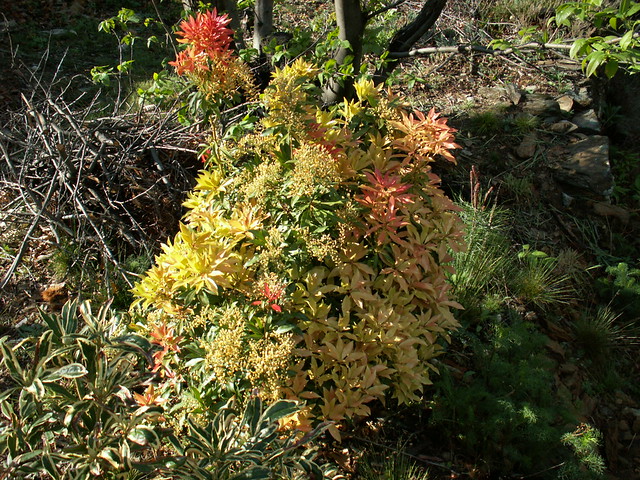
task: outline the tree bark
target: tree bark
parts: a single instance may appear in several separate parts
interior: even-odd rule
[[[338,65],[343,65],[348,55],[353,57],[352,63],[355,73],[359,71],[362,58],[364,29],[366,24],[366,18],[361,6],[360,0],[334,0],[337,24],[339,29],[339,38],[340,40],[349,42],[349,46],[339,48],[334,57]],[[323,103],[328,104],[335,103],[345,97],[350,95],[353,87],[352,83],[352,79],[345,79],[344,83],[332,79],[323,91]]]
[[[255,7],[254,11],[255,17],[253,35],[253,48],[257,50],[261,55],[265,39],[273,33],[273,0],[255,0]]]
[[[390,43],[387,51],[390,53],[409,51],[418,40],[430,30],[440,16],[446,4],[447,0],[426,0],[417,17],[411,22],[396,32]],[[391,58],[384,66],[377,70],[374,76],[374,81],[378,84],[384,82],[399,63],[399,59],[395,58]]]
[[[219,0],[216,2],[219,13],[223,11],[230,17],[231,21],[229,26],[234,32],[234,38],[235,48],[238,50],[246,48],[244,41],[242,27],[236,0]]]

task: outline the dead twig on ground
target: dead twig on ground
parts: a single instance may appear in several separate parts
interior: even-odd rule
[[[23,107],[5,116],[6,120],[0,127],[0,181],[3,185],[3,204],[11,204],[11,212],[3,211],[1,219],[16,223],[16,214],[29,225],[10,264],[3,274],[0,289],[5,287],[32,245],[34,233],[39,228],[56,238],[53,244],[72,243],[84,257],[76,262],[83,265],[90,258],[102,265],[105,270],[115,271],[130,286],[132,276],[121,265],[124,258],[131,255],[152,255],[161,241],[171,235],[178,225],[184,192],[191,189],[198,166],[195,154],[203,138],[202,127],[178,125],[176,114],[171,112],[149,115],[142,113],[102,116],[100,95],[71,95],[79,86],[70,84],[82,77],[62,81],[58,67],[51,80],[44,82],[42,74],[30,73],[26,75],[34,86],[29,94],[22,94]]]

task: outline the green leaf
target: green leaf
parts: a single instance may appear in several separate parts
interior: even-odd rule
[[[45,396],[46,392],[45,388],[42,382],[39,378],[35,378],[32,384],[25,388],[25,391],[29,392],[34,396],[36,400],[41,400]]]
[[[6,344],[7,337],[3,337],[0,341],[0,350],[2,354],[2,361],[9,371],[10,375],[15,381],[21,385],[24,385],[25,381],[25,377],[24,372],[14,353],[12,348]]]
[[[633,41],[633,30],[630,30],[624,34],[620,40],[619,44],[620,46],[623,50],[627,50],[631,45]]]
[[[328,59],[324,64],[324,70],[328,72],[333,71],[337,68],[337,61],[334,59]]]
[[[121,63],[116,67],[119,72],[126,73],[131,69],[133,64],[134,64],[135,60],[129,60]]]
[[[296,412],[299,408],[296,402],[289,400],[279,400],[267,408],[264,412],[261,417],[261,423],[266,423],[264,422],[272,423],[286,416]]]
[[[151,344],[148,339],[142,336],[135,334],[129,334],[115,339],[120,343],[119,347],[123,347],[128,350],[136,351],[141,352],[148,352],[151,348]]]
[[[34,402],[32,397],[30,396],[25,388],[21,392],[19,398],[18,404],[19,408],[19,416],[25,419],[31,417],[32,415],[36,415],[36,411],[41,405]]]
[[[118,13],[118,18],[119,18],[121,22],[125,23],[129,22],[134,23],[140,23],[140,19],[136,13],[132,10],[127,8],[121,8],[121,9]]]
[[[14,415],[13,407],[11,403],[7,402],[6,399],[15,389],[10,389],[2,393],[3,397],[0,403],[0,412],[8,419],[12,418]]]
[[[316,478],[320,479],[324,478],[324,474],[320,468],[315,462],[311,461],[306,458],[298,458],[298,463],[311,478]]]
[[[264,467],[259,466],[255,466],[250,468],[231,477],[230,476],[230,480],[269,480],[273,478],[271,470]]]
[[[81,364],[77,363],[73,363],[64,366],[53,372],[47,377],[45,381],[50,382],[55,381],[61,378],[65,378],[70,379],[82,377],[88,373],[88,370]]]
[[[27,463],[31,460],[42,455],[43,451],[42,449],[39,449],[31,451],[19,455],[14,458],[13,462],[17,464],[23,464]]]
[[[179,455],[184,455],[185,451],[183,446],[179,439],[174,435],[168,435],[170,436],[166,437],[175,450],[178,454]]]
[[[115,26],[115,19],[113,18],[109,18],[99,23],[98,30],[98,31],[102,31],[106,33],[112,33],[113,30]]]
[[[42,464],[44,468],[51,477],[55,479],[61,478],[60,474],[57,469],[55,462],[49,453],[45,453],[42,457]]]
[[[78,327],[77,306],[78,302],[76,298],[76,300],[66,302],[62,309],[60,317],[61,324],[64,330],[62,332],[63,335],[69,335],[77,332]],[[101,67],[109,69],[107,73],[113,69],[109,67]],[[99,67],[93,67],[96,68],[101,68]]]
[[[130,470],[131,468],[131,454],[129,444],[126,442],[122,442],[121,446],[120,447],[120,456],[124,464],[126,470]]]
[[[156,432],[152,428],[145,426],[138,426],[128,433],[127,438],[132,442],[142,446],[150,445],[154,445],[154,446],[159,444],[159,438]]]
[[[588,39],[577,39],[573,44],[569,52],[569,56],[574,59],[583,54],[586,53],[586,49],[589,49],[590,47]]]
[[[105,447],[98,456],[103,459],[107,461],[113,468],[118,469],[121,467],[121,461],[118,454],[113,448]]]
[[[495,40],[494,40],[489,43],[489,47],[496,50],[505,50],[512,47],[512,43],[503,39],[497,39]]]
[[[43,378],[43,382],[49,383],[47,387],[49,390],[61,397],[71,400],[76,401],[77,397],[71,393],[71,392],[61,385],[57,383],[53,382],[49,382],[48,378],[44,379]]]
[[[614,59],[609,59],[605,66],[605,75],[610,79],[614,77],[617,72],[619,68],[619,66],[618,62]]]
[[[569,18],[576,12],[576,8],[569,4],[566,4],[561,6],[556,10],[555,21],[557,25],[570,26]]]
[[[589,77],[594,74],[599,67],[603,65],[607,58],[605,53],[600,51],[594,51],[585,58],[585,61],[588,62],[585,72],[586,76]]]
[[[640,12],[640,2],[634,2],[634,4],[632,5],[625,11],[624,16],[625,18],[629,18],[636,14],[636,13]]]

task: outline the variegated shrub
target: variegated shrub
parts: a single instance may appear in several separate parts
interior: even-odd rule
[[[439,344],[458,325],[452,312],[459,306],[450,299],[445,274],[450,268],[450,251],[461,248],[461,224],[451,201],[445,196],[430,166],[437,156],[453,163],[454,131],[435,113],[408,112],[397,98],[382,93],[369,79],[356,83],[357,98],[328,109],[318,108],[313,85],[317,70],[300,60],[276,72],[261,100],[266,115],[246,131],[208,149],[218,154],[209,159],[185,205],[188,211],[176,237],[164,246],[153,267],[134,288],[139,316],[138,327],[152,335],[161,352],[156,357],[156,371],[163,379],[163,388],[179,389],[183,400],[173,408],[191,416],[203,415],[229,396],[253,393],[270,400],[282,397],[307,401],[307,408],[289,423],[305,429],[312,417],[339,422],[355,416],[368,416],[372,401],[407,403],[416,400],[435,368],[431,361],[442,350]],[[155,337],[160,330],[172,332],[167,342]],[[336,426],[329,431],[339,437]]]

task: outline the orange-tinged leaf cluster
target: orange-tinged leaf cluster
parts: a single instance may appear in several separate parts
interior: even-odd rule
[[[413,203],[414,194],[408,192],[413,185],[403,182],[401,177],[390,172],[385,174],[376,169],[373,173],[364,173],[369,183],[361,186],[363,194],[356,196],[355,200],[370,210],[366,216],[371,227],[365,232],[367,236],[378,231],[377,240],[381,245],[389,238],[398,243],[401,241],[398,235],[398,231],[409,224],[408,220],[401,210],[402,206]]]
[[[182,22],[176,34],[181,37],[178,42],[188,45],[185,49],[179,52],[175,60],[168,63],[175,68],[178,75],[187,75],[195,85],[209,97],[223,96],[241,88],[249,95],[253,95],[253,80],[247,65],[240,61],[231,48],[233,40],[233,30],[227,27],[232,20],[225,14],[219,16],[215,8],[211,11],[198,13]]]
[[[211,11],[198,13],[184,21],[179,25],[180,30],[175,33],[182,37],[178,42],[188,44],[198,53],[204,53],[209,56],[213,56],[227,51],[232,43],[233,30],[227,28],[232,20],[225,14],[219,16],[215,8]]]
[[[216,9],[208,12],[195,14],[179,24],[181,29],[175,33],[182,37],[177,41],[188,45],[186,49],[180,52],[175,60],[168,63],[175,67],[178,75],[192,74],[200,70],[205,71],[210,71],[210,62],[226,61],[230,56],[229,48],[232,42],[233,31],[227,27],[231,20],[225,15],[218,15]]]
[[[455,141],[455,129],[447,125],[447,118],[440,118],[439,114],[432,108],[426,116],[419,110],[408,114],[403,112],[401,121],[393,122],[393,126],[404,135],[398,137],[394,142],[394,146],[406,155],[402,160],[402,164],[428,162],[433,161],[438,154],[452,163],[456,162],[451,150],[461,147]]]
[[[175,335],[175,329],[167,325],[166,321],[158,325],[153,325],[149,335],[152,339],[151,343],[163,347],[155,352],[152,357],[154,362],[152,366],[152,372],[156,373],[160,371],[164,374],[172,375],[173,374],[172,370],[168,367],[166,358],[169,353],[180,353],[180,348],[179,344],[183,339],[184,337]]]
[[[134,392],[133,397],[137,404],[142,407],[145,407],[161,405],[167,401],[167,399],[162,397],[159,391],[155,390],[154,385],[149,385],[145,391],[141,394],[135,393]]]

